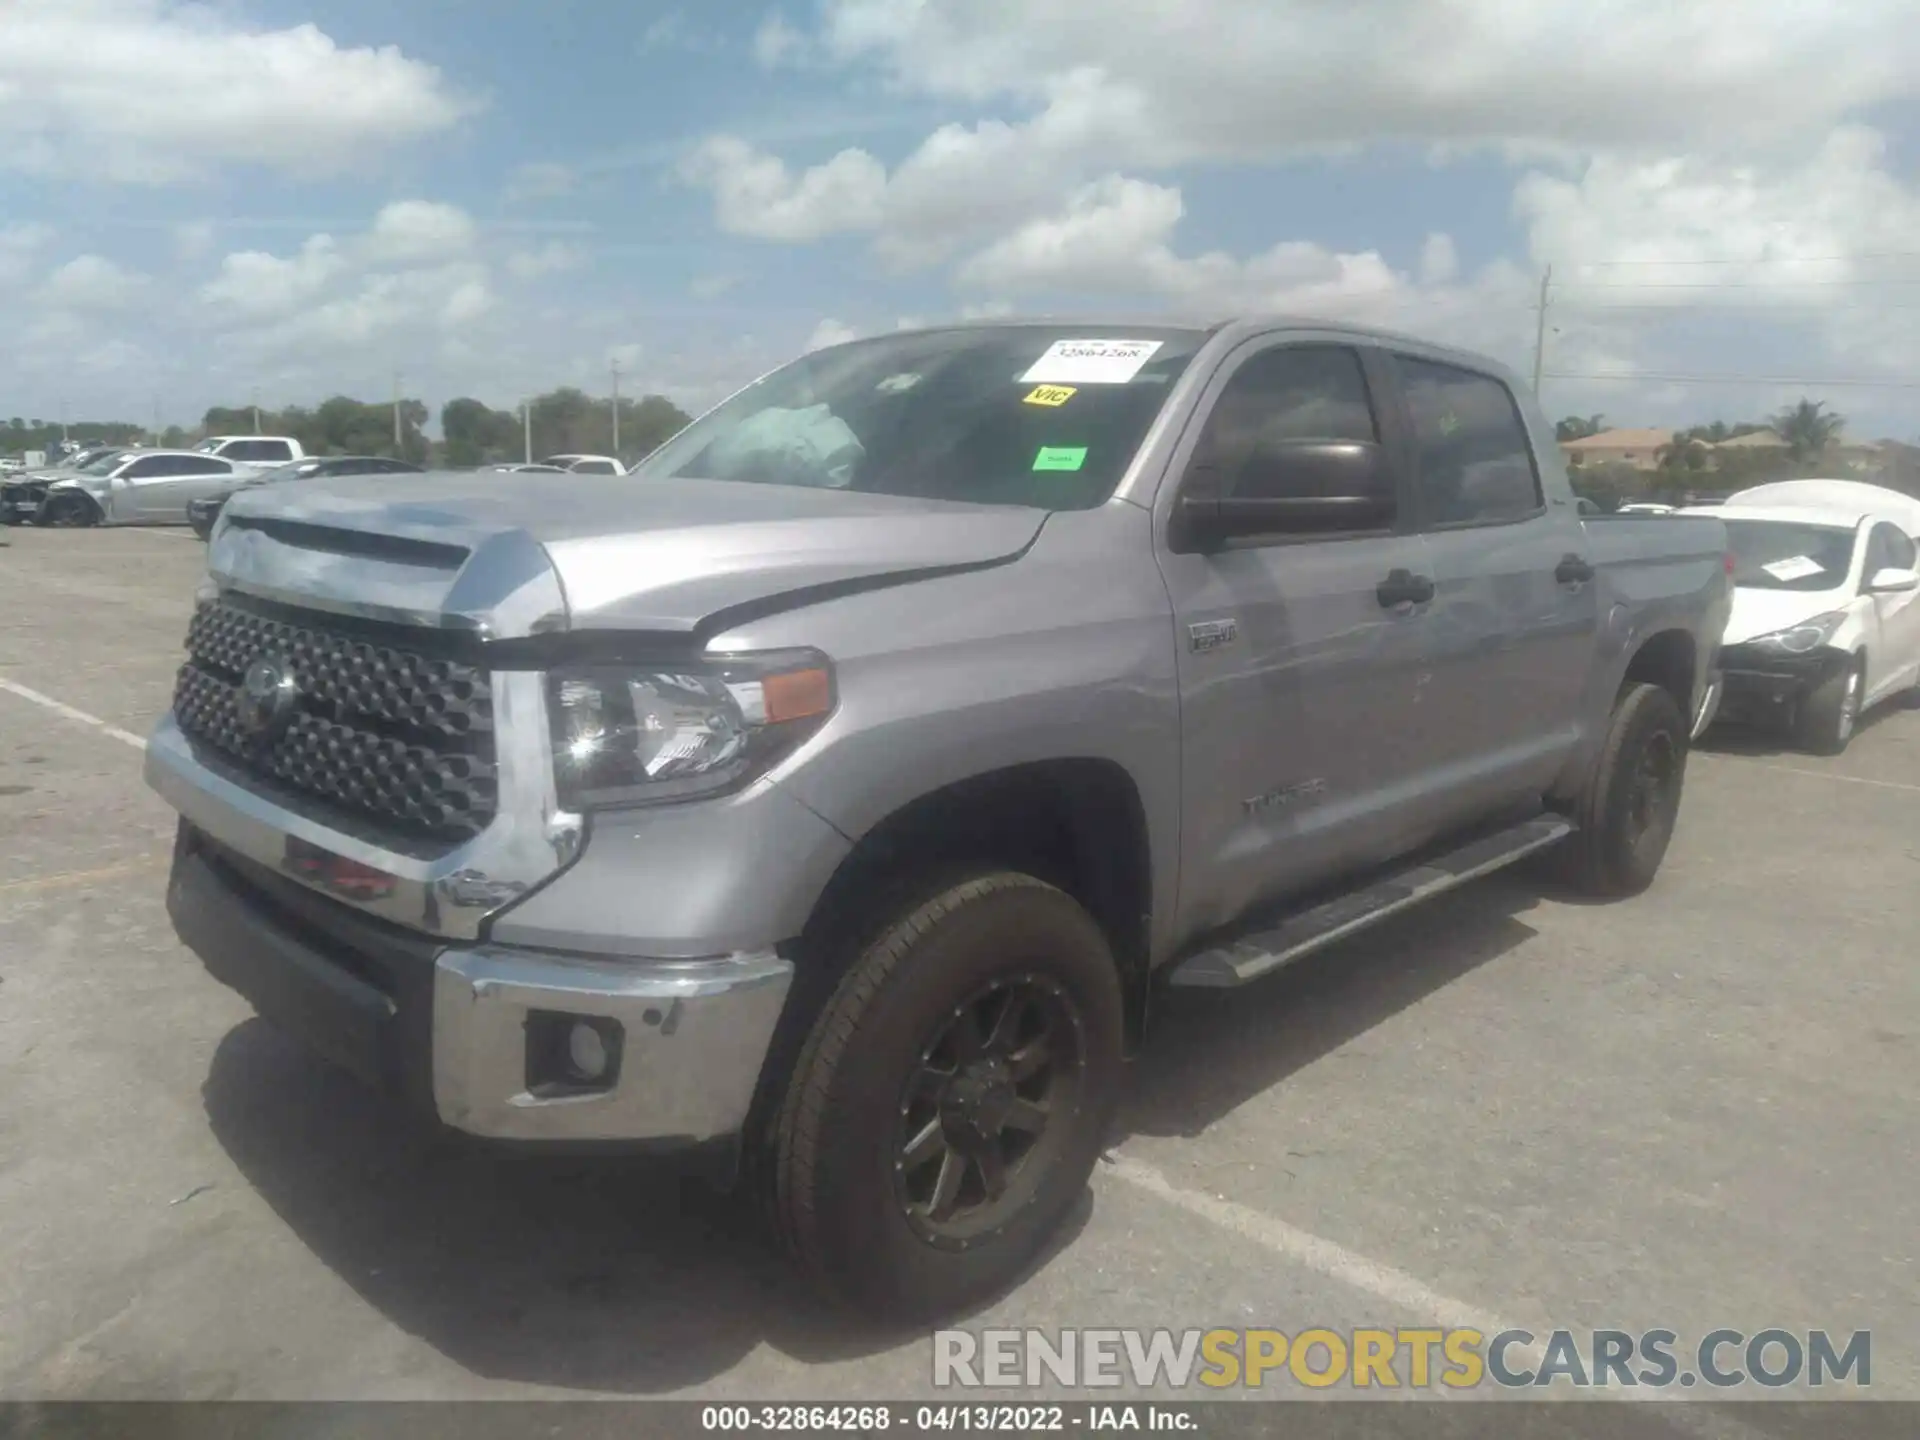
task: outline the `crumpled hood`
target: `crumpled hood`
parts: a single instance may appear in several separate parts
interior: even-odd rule
[[[1760,636],[1786,629],[1818,616],[1844,608],[1846,595],[1840,589],[1817,592],[1794,592],[1737,586],[1734,592],[1730,617],[1724,636],[1724,644],[1739,644]]]
[[[248,488],[233,493],[210,559],[215,574],[264,593],[344,595],[417,614],[459,614],[499,637],[562,628],[691,633],[719,614],[848,584],[904,582],[931,572],[999,563],[1021,554],[1045,523],[1045,511],[783,486],[624,477],[443,473],[429,475],[346,477]],[[538,588],[537,568],[551,568],[565,616],[527,614],[524,599],[511,620],[505,616],[508,587],[527,595]]]

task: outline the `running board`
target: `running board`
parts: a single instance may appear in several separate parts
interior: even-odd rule
[[[1296,914],[1276,926],[1200,952],[1175,965],[1168,980],[1173,986],[1221,988],[1243,985],[1406,908],[1510,864],[1567,836],[1575,828],[1563,817],[1546,814]]]

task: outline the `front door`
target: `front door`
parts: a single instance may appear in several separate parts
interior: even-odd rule
[[[1866,701],[1873,703],[1912,684],[1920,672],[1920,591],[1881,592],[1872,596],[1879,632],[1878,654],[1869,648]],[[1869,535],[1862,575],[1863,587],[1881,569],[1914,570],[1919,559],[1914,541],[1894,524],[1876,521]]]
[[[1418,706],[1432,741],[1432,764],[1416,811],[1421,822],[1450,830],[1537,799],[1550,785],[1579,737],[1598,639],[1600,589],[1583,523],[1571,501],[1546,502],[1536,450],[1508,384],[1492,375],[1406,354],[1390,357],[1413,450],[1416,502],[1437,588],[1427,627],[1429,665]]]
[[[1181,691],[1183,802],[1181,912],[1188,920],[1186,936],[1234,922],[1255,906],[1303,891],[1354,866],[1420,843],[1402,824],[1406,794],[1424,759],[1413,700],[1424,659],[1425,608],[1416,592],[1429,570],[1422,538],[1400,528],[1396,494],[1393,518],[1364,534],[1264,534],[1194,554],[1164,544],[1161,558],[1173,605]],[[1223,364],[1175,458],[1157,524],[1166,535],[1182,488],[1205,483],[1223,497],[1300,498],[1265,492],[1254,459],[1262,442],[1321,440],[1383,444],[1374,396],[1355,346],[1302,340],[1254,342]]]

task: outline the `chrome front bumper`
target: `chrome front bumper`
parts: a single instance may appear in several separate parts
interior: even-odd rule
[[[701,960],[603,960],[489,946],[460,947],[380,922],[272,872],[182,822],[166,899],[177,934],[210,971],[286,1033],[381,1090],[473,1136],[519,1141],[672,1142],[693,1145],[738,1134],[746,1119],[791,981],[793,964],[773,953],[742,953]],[[617,1061],[598,1085],[552,1084],[539,1036],[581,1020],[605,1021]]]
[[[745,1120],[791,980],[793,964],[772,954],[736,955],[704,962],[575,963],[506,949],[443,953],[434,968],[431,1077],[437,1113],[446,1124],[480,1137],[523,1140],[682,1140],[693,1143],[738,1133]],[[530,1014],[605,1017],[621,1027],[621,1061],[615,1082],[607,1090],[542,1096],[527,1089]]]

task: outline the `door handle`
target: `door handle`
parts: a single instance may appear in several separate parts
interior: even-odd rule
[[[1432,578],[1416,575],[1404,569],[1394,569],[1376,588],[1376,594],[1381,607],[1390,609],[1421,604],[1431,600],[1436,592]]]
[[[1593,566],[1582,557],[1576,554],[1569,553],[1562,558],[1554,572],[1555,578],[1558,583],[1565,585],[1581,584],[1592,580],[1595,574]]]

